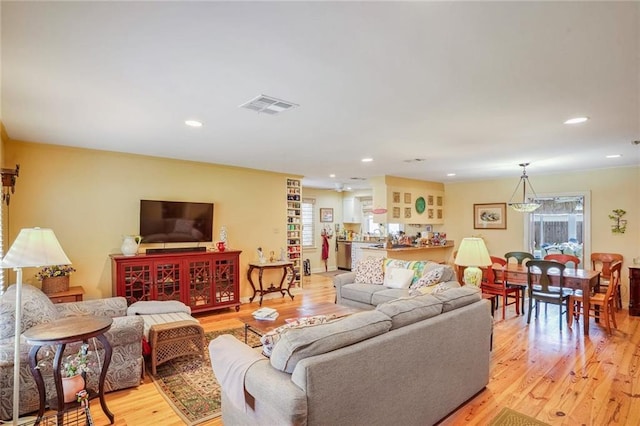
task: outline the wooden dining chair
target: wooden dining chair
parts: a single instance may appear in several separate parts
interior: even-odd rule
[[[525,260],[529,259],[534,260],[535,258],[533,254],[527,252],[513,251],[511,252],[507,252],[504,256],[506,262],[510,262],[512,258],[516,260],[518,265],[523,265],[523,261],[526,266],[526,264]]]
[[[617,260],[610,265],[610,283],[605,294],[600,293],[590,296],[590,308],[588,313],[583,312],[583,296],[582,291],[576,290],[569,300],[569,327],[571,327],[574,318],[578,321],[581,315],[588,315],[595,318],[600,318],[604,316],[605,325],[609,334],[611,334],[611,323],[613,323],[613,327],[617,329],[615,313],[616,294],[618,290],[620,281],[622,262]]]
[[[563,274],[566,267],[564,264],[558,262],[542,260],[531,260],[526,263],[527,269],[529,305],[527,323],[530,323],[533,307],[533,302],[535,299],[536,317],[538,317],[539,307],[539,302],[555,304],[559,306],[559,318],[560,330],[562,330],[562,317],[563,313],[568,312],[568,300],[574,290],[564,287],[564,278]],[[557,282],[552,285],[549,272],[554,269],[558,270],[558,278]]]
[[[483,277],[481,285],[482,293],[502,296],[502,319],[505,319],[507,305],[515,304],[516,314],[520,316],[520,289],[515,287],[507,287],[503,274],[497,273],[493,270],[492,266],[496,264],[502,266],[506,266],[506,260],[499,257],[489,256],[493,264],[483,269]],[[510,296],[513,300],[510,304],[508,301]]]
[[[623,262],[623,255],[616,253],[605,253],[597,252],[591,254],[591,260],[593,269],[601,272],[600,279],[600,292],[606,293],[611,279],[611,267],[613,263],[618,261]],[[618,310],[622,308],[622,302],[620,290],[619,286],[616,295],[616,309]],[[620,284],[618,281],[618,287]]]
[[[518,265],[526,265],[527,259],[534,260],[535,258],[533,254],[526,252],[516,251],[512,251],[506,253],[504,257],[508,264],[513,258]],[[508,287],[513,287],[521,289],[521,309],[524,315],[525,308],[525,304],[526,282],[515,282],[512,280],[510,281],[508,276],[504,278]]]
[[[559,262],[565,265],[569,263],[574,263],[574,270],[577,270],[581,261],[578,257],[572,255],[564,254],[549,254],[544,257],[544,260],[547,260]]]

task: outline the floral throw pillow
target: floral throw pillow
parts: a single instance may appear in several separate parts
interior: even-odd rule
[[[419,279],[411,285],[410,289],[418,289],[418,288],[431,286],[439,283],[443,275],[444,271],[444,267],[438,267],[440,268],[435,268],[426,273]]]
[[[260,340],[262,344],[262,354],[269,358],[275,345],[280,339],[281,335],[289,329],[325,323],[336,318],[336,315],[316,315],[318,316],[304,317],[289,321],[285,324],[263,335]]]
[[[355,283],[368,284],[375,284],[382,285],[384,280],[383,265],[384,258],[368,257],[357,262],[355,268]]]
[[[450,287],[444,282],[442,282],[437,284],[429,286],[420,287],[420,288],[411,289],[409,293],[410,296],[418,296],[428,294],[435,294],[440,293],[449,289]]]

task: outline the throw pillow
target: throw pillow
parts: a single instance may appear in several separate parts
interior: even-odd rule
[[[355,270],[355,283],[364,284],[377,284],[382,285],[384,280],[383,267],[383,258],[368,257],[360,260],[356,263]]]
[[[427,286],[411,289],[409,293],[410,296],[418,296],[431,294],[435,294],[443,292],[451,288],[446,282],[441,282],[434,285]]]
[[[262,344],[262,352],[266,357],[270,357],[274,346],[279,341],[282,334],[289,329],[325,323],[336,318],[336,315],[316,315],[318,316],[304,317],[289,321],[285,324],[273,330],[268,332],[261,337],[260,340]]]
[[[426,273],[419,279],[415,283],[411,285],[410,289],[416,289],[433,285],[439,283],[443,275],[444,271],[444,267],[440,267],[431,270]]]
[[[397,268],[391,267],[387,268],[384,277],[384,286],[392,288],[409,288],[410,284],[411,284],[414,277],[414,272],[410,269]]]

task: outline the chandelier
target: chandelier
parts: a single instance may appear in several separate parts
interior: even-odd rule
[[[523,172],[508,204],[514,211],[527,213],[532,212],[539,208],[542,205],[534,200],[538,197],[529,181],[526,171],[526,167],[530,163],[520,163],[519,166],[523,167]],[[522,201],[514,201],[514,197],[518,191],[521,183],[523,187],[522,192]],[[527,183],[533,195],[532,199],[527,200]]]

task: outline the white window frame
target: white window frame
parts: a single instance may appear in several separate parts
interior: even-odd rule
[[[302,198],[301,211],[302,229],[301,242],[303,248],[310,248],[315,247],[315,230],[316,226],[315,221],[315,199],[311,198]],[[306,217],[310,214],[310,218]]]

